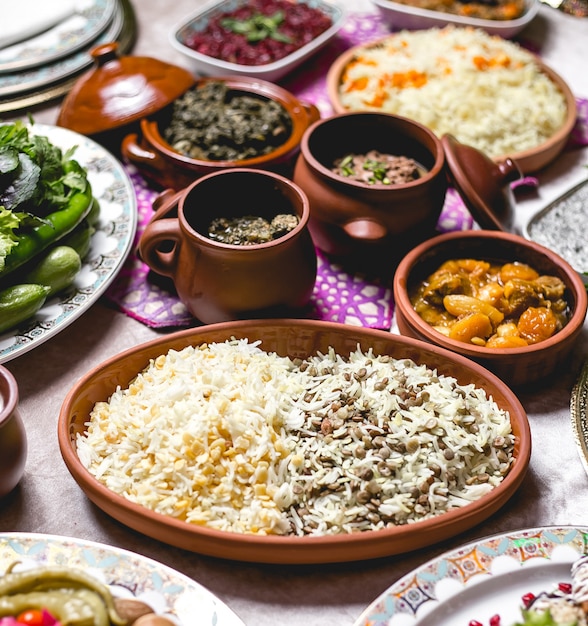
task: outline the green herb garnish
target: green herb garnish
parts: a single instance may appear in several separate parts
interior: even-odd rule
[[[278,30],[285,17],[283,11],[277,11],[272,15],[268,16],[260,13],[257,13],[245,20],[239,20],[235,18],[226,18],[220,21],[222,27],[234,33],[244,35],[248,42],[257,42],[268,38],[285,43],[292,43],[292,39]]]
[[[386,163],[380,161],[372,160],[366,160],[363,166],[363,170],[371,171],[373,175],[368,181],[373,183],[380,182],[384,184],[390,184],[390,181],[386,175],[387,171]]]

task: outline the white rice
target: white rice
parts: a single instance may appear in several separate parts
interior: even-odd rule
[[[514,42],[490,35],[481,30],[465,27],[448,26],[417,31],[403,31],[386,38],[377,45],[366,45],[352,60],[344,70],[339,90],[340,101],[349,110],[376,110],[408,117],[428,127],[439,137],[447,133],[493,157],[505,155],[533,148],[543,143],[563,125],[567,109],[564,95],[548,76],[538,68],[535,56]]]
[[[117,389],[110,399],[95,406],[84,434],[78,436],[77,449],[82,464],[110,490],[150,509],[195,524],[239,533],[318,535],[356,532],[415,522],[467,504],[481,497],[500,483],[512,465],[514,441],[509,416],[481,389],[455,381],[415,362],[355,351],[345,359],[331,350],[300,362],[266,352],[244,339],[184,348],[158,357],[125,389]]]

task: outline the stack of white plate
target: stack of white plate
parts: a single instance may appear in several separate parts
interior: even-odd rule
[[[2,19],[3,24],[11,24],[11,29],[4,29],[0,36],[0,113],[9,112],[28,107],[59,97],[68,91],[78,77],[92,65],[90,50],[95,46],[117,40],[122,53],[128,51],[134,42],[136,25],[133,10],[128,0],[21,0],[13,3],[13,8],[5,7],[10,13],[9,20]]]

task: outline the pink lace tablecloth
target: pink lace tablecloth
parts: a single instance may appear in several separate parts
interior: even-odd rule
[[[393,298],[390,284],[375,277],[348,273],[317,249],[318,265],[317,279],[309,307],[300,315],[330,321],[383,329],[391,328],[393,313]],[[135,255],[131,254],[106,294],[107,299],[128,315],[153,328],[185,327],[199,324],[180,301],[171,286],[164,286],[163,281],[152,279],[148,268]],[[327,70],[336,57],[350,47],[390,33],[378,14],[349,15],[337,37],[321,52],[280,84],[303,100],[317,105],[323,117],[333,114],[325,89],[325,78]],[[470,229],[474,222],[455,190],[450,188],[437,227],[440,232]],[[139,216],[136,243],[152,215],[152,204],[159,191],[152,189],[132,166],[127,167],[136,192]],[[568,146],[588,145],[588,100],[578,100],[579,119]],[[526,179],[525,184],[533,184],[533,180]]]

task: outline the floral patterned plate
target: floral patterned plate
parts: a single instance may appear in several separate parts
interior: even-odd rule
[[[36,124],[32,127],[35,134],[48,137],[51,142],[65,150],[77,145],[74,158],[87,169],[94,196],[100,202],[100,218],[92,237],[91,248],[75,281],[73,288],[48,300],[35,317],[18,327],[0,335],[0,363],[10,360],[34,348],[59,332],[85,312],[104,292],[115,277],[131,250],[137,226],[136,196],[131,182],[121,163],[111,154],[94,141],[71,130],[55,126]]]
[[[571,580],[571,565],[579,556],[588,552],[588,527],[564,527],[535,528],[509,532],[478,540],[447,552],[421,566],[397,581],[368,607],[356,622],[354,626],[466,626],[473,620],[488,626],[492,616],[499,614],[503,625],[508,626],[521,618],[520,608],[524,594],[551,590],[557,583]]]
[[[244,626],[243,622],[224,604],[209,591],[191,579],[167,566],[133,552],[98,543],[60,536],[32,533],[0,533],[0,573],[17,560],[21,569],[37,565],[56,565],[82,569],[99,580],[109,585],[114,596],[134,597],[147,603],[155,612],[168,618],[181,626],[193,626],[194,616],[198,615],[198,624],[204,626]]]

